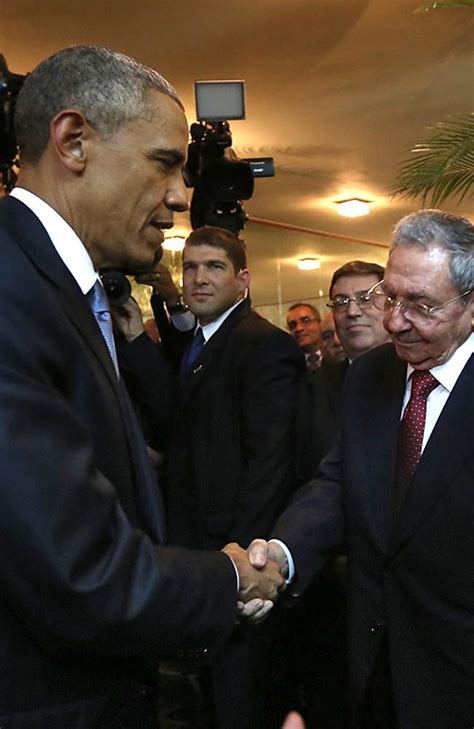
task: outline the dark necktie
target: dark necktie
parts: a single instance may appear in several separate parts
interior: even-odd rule
[[[184,353],[181,364],[181,374],[187,374],[204,347],[205,341],[201,326],[198,327],[191,343]]]
[[[113,362],[117,377],[119,377],[119,372],[117,356],[114,339],[112,321],[109,302],[104,287],[98,279],[92,289],[88,292],[87,297],[88,302],[95,317],[104,339]]]
[[[321,364],[321,359],[320,355],[316,352],[311,352],[308,356],[306,362],[308,370],[314,371],[320,368]]]
[[[407,405],[400,425],[398,445],[397,484],[396,505],[400,505],[420,459],[425,425],[427,399],[429,395],[439,384],[430,371],[415,370],[411,376],[412,385],[410,399]]]

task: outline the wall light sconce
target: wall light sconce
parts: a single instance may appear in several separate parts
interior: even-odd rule
[[[316,270],[320,268],[321,263],[320,259],[316,258],[306,257],[308,258],[303,258],[298,260],[297,265],[298,269],[303,270]]]
[[[369,214],[370,210],[369,205],[370,201],[357,198],[348,199],[336,202],[338,214],[347,217],[353,218],[363,216]]]
[[[169,236],[171,237],[166,237],[161,247],[165,250],[175,252],[179,252],[183,250],[185,243],[185,236]]]

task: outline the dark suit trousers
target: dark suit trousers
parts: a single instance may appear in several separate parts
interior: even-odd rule
[[[387,640],[385,638],[380,648],[374,669],[370,678],[366,694],[358,713],[357,729],[399,729],[394,708]]]

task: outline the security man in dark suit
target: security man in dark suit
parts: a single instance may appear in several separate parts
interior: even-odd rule
[[[226,548],[234,563],[223,552],[200,552],[162,546],[165,536],[162,503],[144,443],[118,370],[107,299],[97,269],[113,267],[129,270],[151,265],[164,238],[161,229],[172,225],[173,211],[186,209],[187,201],[182,175],[188,136],[186,119],[175,91],[159,74],[118,53],[93,46],[78,46],[61,51],[42,63],[28,76],[16,104],[16,130],[22,156],[18,188],[0,202],[0,251],[2,272],[0,298],[0,474],[0,580],[2,595],[0,610],[0,726],[7,728],[148,729],[156,725],[156,666],[158,654],[199,653],[218,648],[236,623],[238,570],[242,596],[249,597],[257,582],[241,552],[232,546]],[[266,588],[275,595],[277,584],[267,575]]]

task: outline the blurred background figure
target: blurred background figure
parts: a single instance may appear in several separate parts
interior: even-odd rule
[[[308,370],[314,370],[320,367],[321,363],[320,336],[320,327],[321,317],[318,309],[308,303],[295,303],[289,309],[287,315],[287,326],[290,333],[304,353]]]
[[[337,333],[335,325],[333,313],[329,311],[322,317],[320,328],[320,347],[322,360],[322,364],[344,362],[347,358],[345,351]]]

